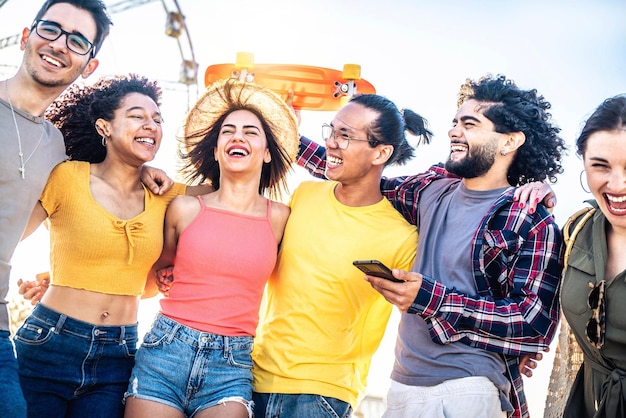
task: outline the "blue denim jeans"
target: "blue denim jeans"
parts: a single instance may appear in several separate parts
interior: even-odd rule
[[[349,403],[334,398],[311,394],[294,394],[262,393],[253,392],[253,397],[255,418],[291,418],[295,417],[318,418],[347,418],[352,416],[352,409]]]
[[[39,303],[16,334],[15,342],[18,358],[20,381],[28,407],[28,417],[105,418],[123,417],[123,397],[134,362],[137,343],[137,325],[119,326],[97,326],[70,318],[46,307]]]
[[[187,416],[191,416],[204,409],[229,401],[242,403],[251,412],[250,404],[252,396],[252,362],[253,336],[223,336],[195,330],[159,313],[137,352],[136,361],[125,398],[134,397],[164,404],[180,410]]]
[[[18,367],[13,346],[9,336],[9,331],[0,331],[0,417],[7,418],[26,418],[26,405],[19,382]]]

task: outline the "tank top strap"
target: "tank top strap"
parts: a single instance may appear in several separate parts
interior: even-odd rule
[[[196,196],[199,201],[201,208],[201,210],[204,210],[206,207],[205,203],[201,195],[197,195],[199,196]]]

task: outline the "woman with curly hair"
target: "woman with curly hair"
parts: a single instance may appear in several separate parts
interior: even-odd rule
[[[277,258],[278,249],[290,211],[287,206],[264,196],[279,196],[297,149],[298,140],[296,116],[277,94],[258,85],[229,80],[211,85],[187,116],[185,128],[185,150],[182,154],[190,181],[209,181],[216,191],[196,197],[179,196],[172,201],[166,213],[163,252],[156,267],[174,267],[167,270],[174,278],[165,298],[161,299],[161,309],[137,353],[135,364],[126,395],[126,417],[222,417],[243,418],[252,416],[252,349],[263,291]]]
[[[50,252],[51,282],[40,302],[18,331],[15,339],[21,383],[31,417],[123,417],[123,397],[134,361],[137,339],[137,314],[140,297],[157,294],[154,277],[147,281],[152,266],[162,251],[164,218],[167,205],[175,196],[196,190],[176,183],[167,194],[155,195],[140,180],[143,164],[153,160],[162,141],[162,118],[159,108],[161,91],[156,83],[135,75],[125,77],[103,78],[91,86],[72,85],[50,108],[47,116],[63,133],[69,159],[54,168],[31,218],[27,233],[47,218],[49,224],[51,244]]]

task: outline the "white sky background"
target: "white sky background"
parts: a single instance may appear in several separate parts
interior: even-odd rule
[[[316,1],[258,0],[177,0],[186,20],[199,69],[198,80],[201,91],[205,67],[212,64],[234,62],[236,53],[242,51],[253,52],[257,63],[284,63],[314,65],[341,69],[346,62],[362,65],[362,76],[375,86],[378,93],[425,116],[435,134],[434,143],[419,148],[417,157],[407,166],[387,170],[387,176],[415,173],[436,162],[445,160],[449,151],[447,133],[454,115],[458,88],[466,78],[477,78],[488,73],[508,75],[522,88],[535,88],[552,103],[552,114],[570,148],[564,172],[554,186],[559,199],[555,214],[559,225],[590,196],[581,191],[578,178],[583,165],[574,153],[574,142],[583,121],[604,98],[626,91],[626,0],[527,0],[440,1],[412,0],[320,0]],[[86,82],[93,82],[100,76],[135,72],[163,82],[164,92],[162,111],[165,119],[165,134],[159,155],[152,165],[166,169],[171,176],[176,176],[176,133],[190,104],[195,101],[197,90],[177,83],[182,58],[176,41],[164,34],[165,16],[163,2],[153,2],[111,15],[115,24],[99,55],[100,67]],[[47,252],[41,246],[47,239],[45,231],[40,231],[21,245],[14,258],[14,280],[47,269]],[[0,10],[0,38],[18,33],[31,22],[43,0],[9,0]],[[395,330],[393,321],[370,376],[370,391],[382,396],[387,388]],[[525,384],[533,417],[541,417],[550,369],[549,359],[542,363],[535,377]],[[320,125],[331,120],[333,112],[304,112],[301,133],[320,141]],[[14,46],[0,50],[0,79],[11,75],[20,63],[21,51]],[[144,309],[143,325],[147,327],[158,305],[149,301]],[[291,183],[293,187],[308,176],[298,167]],[[185,58],[191,57],[186,37],[180,37]],[[164,2],[169,11],[175,9],[172,0]],[[121,2],[107,1],[110,6]]]

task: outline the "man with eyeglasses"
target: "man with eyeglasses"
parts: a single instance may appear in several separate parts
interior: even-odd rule
[[[462,418],[471,417],[528,417],[520,366],[523,356],[531,358],[548,347],[556,332],[559,315],[558,292],[562,267],[562,237],[554,219],[543,205],[525,205],[525,199],[515,200],[515,186],[555,178],[562,170],[560,162],[565,145],[547,111],[551,105],[534,90],[522,90],[504,76],[488,76],[476,81],[468,80],[459,91],[458,109],[449,132],[450,154],[447,163],[433,166],[427,172],[402,178],[383,179],[380,189],[409,222],[417,226],[419,238],[413,271],[394,270],[393,274],[402,284],[366,275],[371,286],[402,311],[397,340],[391,387],[388,393],[385,418],[432,417]],[[299,163],[315,173],[323,166],[324,150],[309,141],[302,145]],[[530,202],[538,203],[539,190],[530,190]]]
[[[64,141],[60,132],[43,118],[46,108],[59,96],[62,91],[79,77],[87,78],[98,68],[96,53],[109,33],[111,22],[103,2],[99,0],[48,0],[43,4],[30,27],[23,30],[19,47],[24,51],[22,63],[13,77],[0,82],[0,130],[3,150],[0,156],[0,273],[0,414],[3,418],[26,417],[26,405],[20,388],[16,361],[12,343],[9,337],[9,318],[6,300],[10,275],[10,260],[26,226],[32,209],[39,198],[53,167],[66,158]]]
[[[351,262],[360,259],[378,259],[390,267],[408,269],[413,264],[417,236],[415,228],[408,224],[382,195],[379,186],[383,168],[390,164],[403,164],[413,156],[414,150],[406,141],[405,131],[430,139],[424,119],[409,110],[404,110],[404,117],[392,102],[378,95],[363,95],[354,98],[338,112],[331,123],[322,127],[328,151],[326,175],[331,181],[326,182],[312,181],[301,183],[292,195],[290,203],[291,214],[286,227],[275,269],[269,280],[253,351],[255,417],[321,417],[326,416],[349,417],[364,393],[371,359],[383,336],[392,306],[363,279],[363,275]]]
[[[63,30],[59,24],[55,22],[40,19],[35,21],[30,30],[35,30],[36,34],[43,39],[50,41],[55,41],[64,35],[67,48],[71,51],[79,55],[85,55],[89,54],[91,58],[94,58],[96,53],[96,46],[90,42],[80,33],[71,33]]]

